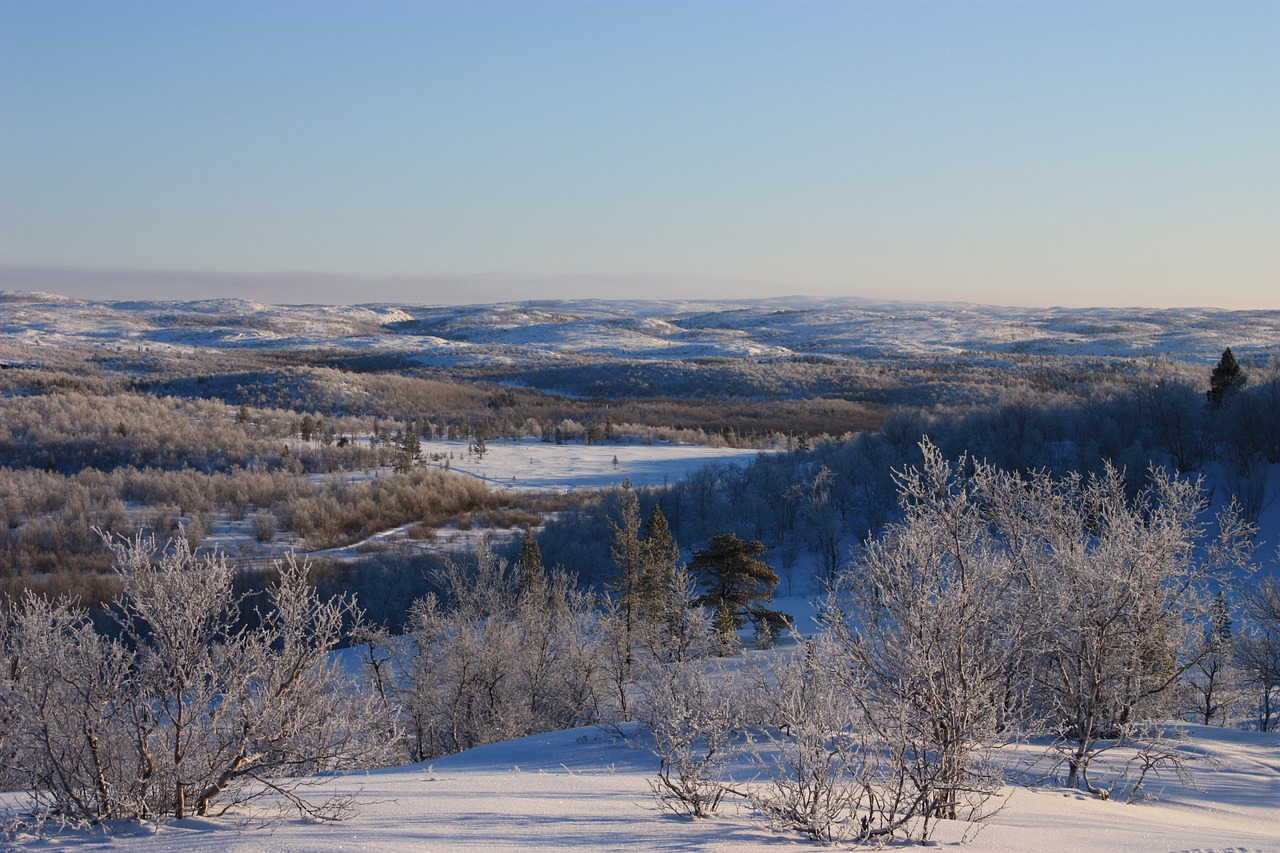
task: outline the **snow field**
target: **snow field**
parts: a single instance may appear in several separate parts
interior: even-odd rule
[[[564,491],[581,488],[605,488],[621,484],[628,479],[637,487],[661,486],[677,481],[697,469],[709,465],[746,465],[760,450],[665,443],[607,443],[591,445],[576,442],[560,445],[526,437],[520,441],[488,443],[483,457],[470,451],[474,444],[463,441],[422,441],[422,454],[426,464],[442,467],[476,477],[494,485],[511,489]]]
[[[86,849],[152,853],[189,850],[193,853],[318,853],[334,851],[684,851],[761,853],[815,848],[797,835],[768,831],[738,801],[726,801],[717,817],[699,822],[658,810],[646,782],[657,770],[657,760],[638,743],[643,739],[635,728],[624,729],[625,738],[597,728],[581,728],[493,744],[429,763],[355,774],[323,782],[319,790],[353,793],[361,803],[357,817],[339,824],[315,824],[287,818],[261,830],[251,814],[238,814],[239,820],[191,820],[122,827],[116,835],[70,832],[44,839],[18,838],[16,850]],[[1280,850],[1280,735],[1191,726],[1191,745],[1205,756],[1195,766],[1197,790],[1151,784],[1160,799],[1129,804],[1100,800],[1052,785],[1003,789],[1004,808],[982,825],[942,821],[929,846],[973,853],[1030,853],[1034,851],[1079,851],[1083,853],[1171,853],[1175,851],[1273,853]],[[1036,747],[1020,745],[1002,753],[1012,767],[1032,762]],[[889,849],[910,849],[895,842]]]

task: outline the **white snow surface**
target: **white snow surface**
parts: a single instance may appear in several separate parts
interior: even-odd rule
[[[498,487],[523,490],[565,490],[583,488],[606,488],[629,480],[636,487],[661,486],[678,481],[696,469],[711,465],[741,465],[751,461],[761,450],[657,442],[649,443],[605,443],[590,445],[576,441],[559,445],[526,437],[518,442],[490,441],[482,458],[470,452],[467,441],[423,441],[422,447],[425,463],[442,468],[446,460],[432,457],[447,456],[450,470],[474,476]]]
[[[425,364],[442,365],[553,360],[566,354],[669,360],[703,357],[770,358],[805,356],[878,358],[907,355],[1016,354],[1116,357],[1153,356],[1209,364],[1229,345],[1240,356],[1275,355],[1280,337],[1280,310],[1068,308],[1034,309],[950,303],[916,303],[794,297],[760,300],[674,301],[612,300],[536,301],[468,306],[374,305],[271,305],[232,299],[174,302],[83,301],[42,293],[0,291],[0,358],[18,358],[18,346],[78,345],[106,349],[148,347],[158,351],[187,352],[198,347],[332,347],[409,353]]]
[[[428,763],[354,774],[323,782],[314,792],[356,792],[361,805],[357,817],[333,825],[286,818],[263,830],[250,821],[194,819],[115,827],[114,834],[76,832],[14,839],[16,850],[94,849],[148,853],[155,851],[303,853],[333,851],[714,851],[718,853],[818,849],[794,834],[772,832],[754,819],[745,806],[726,801],[717,817],[699,822],[658,810],[647,785],[658,765],[633,728],[624,739],[597,728],[582,728],[490,745]],[[1192,748],[1204,754],[1196,778],[1201,791],[1154,783],[1156,799],[1132,804],[1097,799],[1060,787],[1005,788],[1005,806],[966,843],[976,826],[963,822],[940,822],[932,845],[972,853],[1025,851],[1255,853],[1280,851],[1280,735],[1191,726]],[[1009,752],[1011,763],[1026,757],[1029,746]]]

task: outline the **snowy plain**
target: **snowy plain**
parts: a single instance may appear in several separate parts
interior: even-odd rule
[[[658,487],[673,483],[698,469],[713,465],[742,465],[753,459],[760,450],[662,442],[586,444],[578,441],[558,445],[533,438],[517,441],[490,441],[483,455],[472,452],[472,445],[465,441],[424,441],[423,454],[426,464],[443,467],[447,458],[450,470],[476,477],[495,487],[536,491],[547,490],[560,491],[583,488],[606,488],[630,481],[635,487]]]

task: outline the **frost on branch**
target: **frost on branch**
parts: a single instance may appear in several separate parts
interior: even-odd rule
[[[249,603],[233,591],[233,569],[222,556],[196,555],[182,536],[161,549],[152,538],[110,543],[124,589],[114,603],[120,636],[110,638],[95,632],[87,614],[70,601],[28,596],[13,609],[5,636],[6,693],[12,700],[13,729],[4,747],[14,756],[8,778],[30,794],[31,815],[81,822],[217,814],[263,796],[312,818],[333,819],[350,814],[350,797],[323,798],[317,803],[301,795],[315,774],[374,764],[383,756],[382,741],[368,732],[371,699],[346,682],[329,657],[353,608],[347,599],[321,600],[307,580],[307,566],[289,557],[277,565],[278,579],[251,624],[240,616]]]

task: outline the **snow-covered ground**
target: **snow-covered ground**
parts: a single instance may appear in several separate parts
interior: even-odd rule
[[[569,353],[641,359],[679,360],[698,357],[785,358],[793,355],[870,358],[984,353],[1126,357],[1163,357],[1209,364],[1228,346],[1246,357],[1274,356],[1280,336],[1280,310],[1064,308],[1036,309],[951,303],[913,303],[847,299],[784,298],[763,300],[673,301],[551,301],[462,306],[380,305],[341,306],[311,305],[279,306],[229,299],[188,302],[95,302],[34,293],[0,291],[0,358],[29,359],[32,346],[76,345],[112,351],[148,348],[156,352],[187,353],[199,348],[313,347],[414,352],[423,364],[439,365],[547,360]]]
[[[1225,345],[1260,355],[1280,341],[1280,312],[1048,310],[803,301],[747,303],[558,303],[429,309],[377,306],[365,308],[281,307],[242,302],[170,303],[91,303],[47,298],[0,300],[0,359],[28,344],[78,343],[106,347],[292,346],[320,343],[356,348],[419,349],[425,358],[457,359],[503,347],[667,358],[691,355],[873,354],[901,351],[907,341],[917,353],[1014,352],[1128,355],[1155,353],[1201,361],[1216,358]],[[361,806],[355,819],[335,825],[286,819],[260,830],[252,815],[119,827],[113,835],[73,833],[5,841],[20,849],[232,852],[245,851],[659,850],[754,851],[806,848],[803,839],[766,830],[737,802],[726,803],[720,818],[696,823],[658,810],[647,786],[658,764],[651,754],[599,729],[577,729],[495,744],[425,764],[326,779],[317,791],[356,793]],[[1016,851],[1280,851],[1280,736],[1192,726],[1193,744],[1199,753],[1196,790],[1154,780],[1147,788],[1158,799],[1129,805],[1098,800],[1052,786],[1006,789],[1007,803],[963,849],[978,853]],[[661,485],[705,464],[744,464],[756,451],[673,445],[491,443],[480,459],[462,442],[423,442],[423,453],[445,455],[432,461],[510,489],[553,489],[612,485],[629,478],[638,485]],[[941,846],[957,846],[975,827],[943,823],[935,836]],[[1263,512],[1262,541],[1273,550],[1280,511],[1274,504]],[[1012,763],[1029,760],[1028,746],[1007,751]]]
[[[533,438],[514,442],[490,441],[483,456],[473,453],[467,441],[434,441],[422,443],[423,455],[428,464],[443,467],[447,461],[451,470],[480,478],[496,486],[526,490],[558,490],[611,487],[628,480],[637,487],[661,486],[678,481],[696,469],[710,465],[739,465],[747,463],[760,452],[756,450],[656,442],[649,444],[632,443],[624,444],[607,443],[591,445],[575,442],[558,445]]]
[[[658,810],[647,784],[657,768],[651,753],[607,732],[589,727],[486,746],[429,763],[356,774],[325,783],[318,791],[359,793],[359,816],[338,824],[318,824],[286,819],[266,829],[227,820],[191,820],[119,828],[116,835],[69,833],[44,839],[16,838],[17,849],[86,849],[144,853],[181,850],[196,853],[318,853],[322,851],[696,851],[769,851],[813,848],[797,835],[772,832],[753,818],[746,806],[727,801],[716,818],[698,822]],[[1204,754],[1195,775],[1200,791],[1153,783],[1154,800],[1129,804],[1095,799],[1060,787],[1005,788],[1006,805],[965,844],[960,839],[974,835],[975,825],[942,821],[933,839],[936,846],[978,853],[1025,851],[1259,853],[1280,851],[1280,736],[1192,726],[1193,746]],[[1025,748],[1009,756],[1014,763],[1028,754]]]

